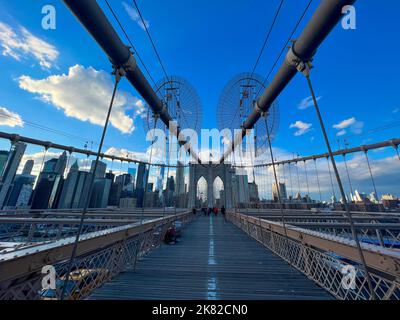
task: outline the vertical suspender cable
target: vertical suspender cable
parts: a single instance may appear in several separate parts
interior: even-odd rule
[[[314,162],[316,175],[318,188],[319,192],[320,201],[322,204],[322,195],[320,185],[319,175],[317,165],[317,160],[318,159],[314,158]]]
[[[339,188],[347,214],[354,239],[359,253],[359,257],[363,266],[370,293],[371,299],[375,300],[376,298],[374,288],[372,284],[372,280],[367,266],[362,248],[355,228],[354,223],[347,200],[345,194],[342,182],[338,171],[329,140],[325,127],[325,126],[319,107],[318,103],[311,80],[308,62],[306,65],[307,71],[305,72],[305,76],[311,93],[314,105],[319,121],[321,128],[328,150],[329,154],[331,158],[332,164],[336,177]]]
[[[89,188],[89,192],[85,202],[85,205],[81,215],[80,222],[77,235],[76,236],[71,255],[67,268],[67,273],[64,280],[63,285],[61,296],[61,300],[64,300],[65,295],[75,257],[76,257],[77,249],[81,233],[82,233],[84,220],[89,206],[90,200],[93,190],[95,179],[96,173],[98,166],[103,145],[107,130],[112,109],[117,90],[121,77],[125,75],[124,70],[114,66],[115,83],[108,111],[103,129],[101,138],[94,166],[93,174],[92,172]]]

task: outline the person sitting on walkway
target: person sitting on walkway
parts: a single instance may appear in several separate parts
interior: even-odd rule
[[[177,233],[175,228],[172,227],[168,229],[165,235],[165,239],[164,240],[166,244],[176,244],[178,241]]]

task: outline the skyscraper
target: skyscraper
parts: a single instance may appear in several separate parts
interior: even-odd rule
[[[103,178],[101,179],[97,179],[95,180],[91,196],[90,203],[90,208],[106,208],[108,204],[108,202],[111,186],[111,180]]]
[[[0,177],[1,179],[2,175],[4,169],[7,162],[8,156],[9,156],[9,152],[5,150],[1,150],[0,153]]]
[[[279,189],[281,200],[283,201],[287,200],[287,196],[286,185],[285,183],[279,183]],[[272,196],[274,201],[277,202],[279,201],[277,185],[274,183],[273,182],[272,189]]]
[[[176,178],[175,195],[178,196],[185,194],[185,190],[184,171],[184,167],[181,162],[178,161],[178,166],[176,172]]]
[[[76,161],[71,167],[71,168],[62,190],[59,203],[58,208],[62,209],[75,208],[83,208],[88,197],[90,180],[91,178],[91,173],[84,171],[79,171],[79,166]]]
[[[58,174],[62,176],[64,175],[65,170],[67,162],[67,154],[65,150],[59,158],[58,158],[54,168],[54,173]]]
[[[67,157],[65,151],[59,158],[53,158],[45,162],[43,170],[40,174],[38,180],[37,184],[35,188],[32,200],[32,209],[47,209],[56,208],[59,206],[59,202],[61,198],[64,181],[64,172],[66,167]]]
[[[22,175],[30,175],[32,171],[34,164],[34,160],[27,160],[24,166],[22,173]]]
[[[145,164],[141,162],[138,166],[138,169],[136,183],[136,187],[137,207],[139,208],[143,207],[143,203],[145,190],[145,186],[147,179],[148,171]]]
[[[136,186],[137,189],[144,189],[145,184],[147,177],[147,171],[148,171],[145,164],[144,163],[140,163],[138,166],[138,168]]]
[[[12,208],[20,206],[27,206],[33,189],[34,182],[36,177],[29,174],[22,174],[20,175],[16,175],[14,182],[9,195],[7,203],[7,207]],[[23,189],[24,190],[23,201],[20,197]],[[20,203],[19,205],[16,203]]]
[[[254,182],[248,184],[249,188],[249,194],[250,202],[258,202],[259,200],[259,196],[258,187],[256,183]]]
[[[16,142],[12,147],[7,159],[7,163],[5,164],[0,185],[0,209],[7,203],[7,199],[9,195],[11,185],[14,181],[15,176],[26,148],[26,144],[20,142]]]
[[[128,175],[129,173],[132,177],[132,181],[134,185],[136,182],[136,178],[137,170],[136,168],[128,168]]]
[[[98,164],[95,175],[95,179],[100,179],[105,177],[107,167],[106,163],[99,161]],[[94,159],[91,164],[91,168],[90,171],[92,174],[94,173],[95,161]]]

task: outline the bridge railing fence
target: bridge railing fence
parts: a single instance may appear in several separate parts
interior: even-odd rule
[[[285,235],[281,224],[237,213],[230,213],[227,218],[238,227],[243,230],[250,236],[261,243],[267,248],[329,292],[338,299],[347,300],[369,300],[371,297],[364,270],[359,261],[353,260],[356,255],[354,242],[338,237],[325,236],[287,225],[287,238]],[[398,270],[400,263],[400,256],[398,251],[393,250],[389,251],[369,246],[368,248],[364,248],[368,266],[372,278],[374,291],[377,298],[381,300],[400,300],[400,274]]]
[[[65,299],[72,300],[84,299],[89,296],[92,291],[110,280],[120,273],[127,270],[135,270],[137,262],[151,250],[160,246],[164,240],[167,230],[173,225],[181,229],[195,217],[190,211],[175,215],[146,222],[86,234],[81,237],[78,247],[78,253],[71,270],[69,281],[66,285],[66,294]],[[29,299],[56,300],[60,299],[65,279],[74,238],[66,238],[58,241],[28,248],[15,252],[0,254],[0,300],[22,300]],[[47,288],[46,274],[43,274],[43,266],[51,266],[56,272],[55,288]]]

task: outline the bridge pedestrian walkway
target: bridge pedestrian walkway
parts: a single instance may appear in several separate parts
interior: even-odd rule
[[[284,299],[288,300],[321,299],[333,299],[328,293],[299,272],[229,222],[224,222],[221,216],[217,217],[206,217],[202,216],[187,226],[183,233],[180,243],[175,245],[165,245],[151,252],[138,263],[136,272],[130,271],[121,274],[95,291],[89,299],[110,300],[114,299],[137,300],[196,300],[200,299],[217,300],[235,300],[239,299],[250,300],[267,300]]]

